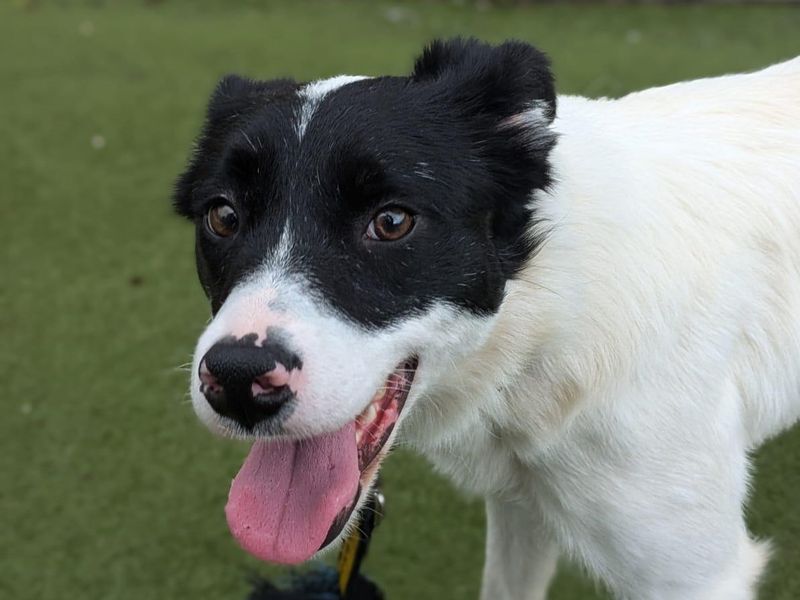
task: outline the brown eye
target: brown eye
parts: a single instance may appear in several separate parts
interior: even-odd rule
[[[208,212],[206,220],[207,226],[211,232],[221,237],[228,237],[234,234],[238,227],[238,218],[236,212],[230,204],[222,202],[212,207]]]
[[[369,224],[365,235],[369,239],[381,241],[392,241],[397,240],[405,236],[412,230],[414,223],[414,218],[411,214],[400,208],[392,207],[381,211],[375,216]]]

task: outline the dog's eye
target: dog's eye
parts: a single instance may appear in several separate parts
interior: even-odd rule
[[[228,203],[223,201],[216,204],[209,209],[206,218],[206,224],[209,230],[216,235],[222,237],[228,237],[234,234],[238,227],[238,218],[234,208]]]
[[[412,229],[414,225],[414,216],[402,209],[397,207],[391,207],[382,210],[371,220],[366,230],[365,237],[369,239],[381,241],[392,241],[397,240],[407,235]]]

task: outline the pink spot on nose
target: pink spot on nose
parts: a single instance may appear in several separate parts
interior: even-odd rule
[[[205,360],[203,360],[200,365],[199,370],[199,377],[201,382],[201,386],[205,388],[204,392],[219,392],[222,388],[217,379],[210,371],[207,366]]]
[[[291,375],[282,364],[277,363],[274,369],[260,375],[255,378],[252,384],[251,389],[253,396],[273,392],[275,389],[289,385],[291,379]]]

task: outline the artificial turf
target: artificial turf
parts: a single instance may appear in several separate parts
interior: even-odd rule
[[[199,126],[208,93],[220,75],[231,71],[264,78],[290,74],[303,79],[346,73],[405,73],[423,42],[436,35],[472,34],[491,40],[515,37],[533,41],[552,55],[561,92],[608,95],[685,78],[756,68],[800,53],[800,10],[791,7],[621,8],[575,6],[518,9],[474,8],[462,3],[291,2],[243,3],[206,0],[139,3],[4,2],[0,7],[0,259],[0,381],[3,387],[0,427],[0,599],[243,599],[249,574],[265,569],[238,549],[227,532],[222,511],[229,483],[246,450],[244,445],[212,438],[196,421],[186,400],[186,374],[177,367],[185,363],[209,314],[193,271],[192,228],[169,213],[169,192]],[[418,458],[402,451],[391,457],[384,471],[389,515],[377,536],[367,569],[386,589],[389,600],[477,598],[482,558],[482,506],[454,492]],[[774,539],[776,552],[761,598],[787,600],[800,598],[800,429],[772,441],[759,453],[750,520],[754,533]],[[551,594],[555,600],[603,598],[574,568],[565,566]]]

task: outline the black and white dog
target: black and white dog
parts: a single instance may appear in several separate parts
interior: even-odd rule
[[[232,486],[226,512],[231,531],[244,548],[267,561],[302,562],[336,539],[352,520],[398,431],[458,484],[487,498],[487,552],[482,597],[487,600],[542,600],[561,552],[580,561],[620,598],[632,600],[752,600],[768,547],[749,538],[742,515],[748,487],[748,452],[800,417],[800,58],[759,72],[677,84],[610,100],[557,97],[547,59],[529,44],[511,42],[493,47],[470,39],[431,43],[407,77],[339,77],[305,84],[226,77],[214,92],[196,152],[176,187],[176,210],[196,223],[197,268],[215,316],[197,343],[191,385],[194,408],[210,429],[255,442]]]

